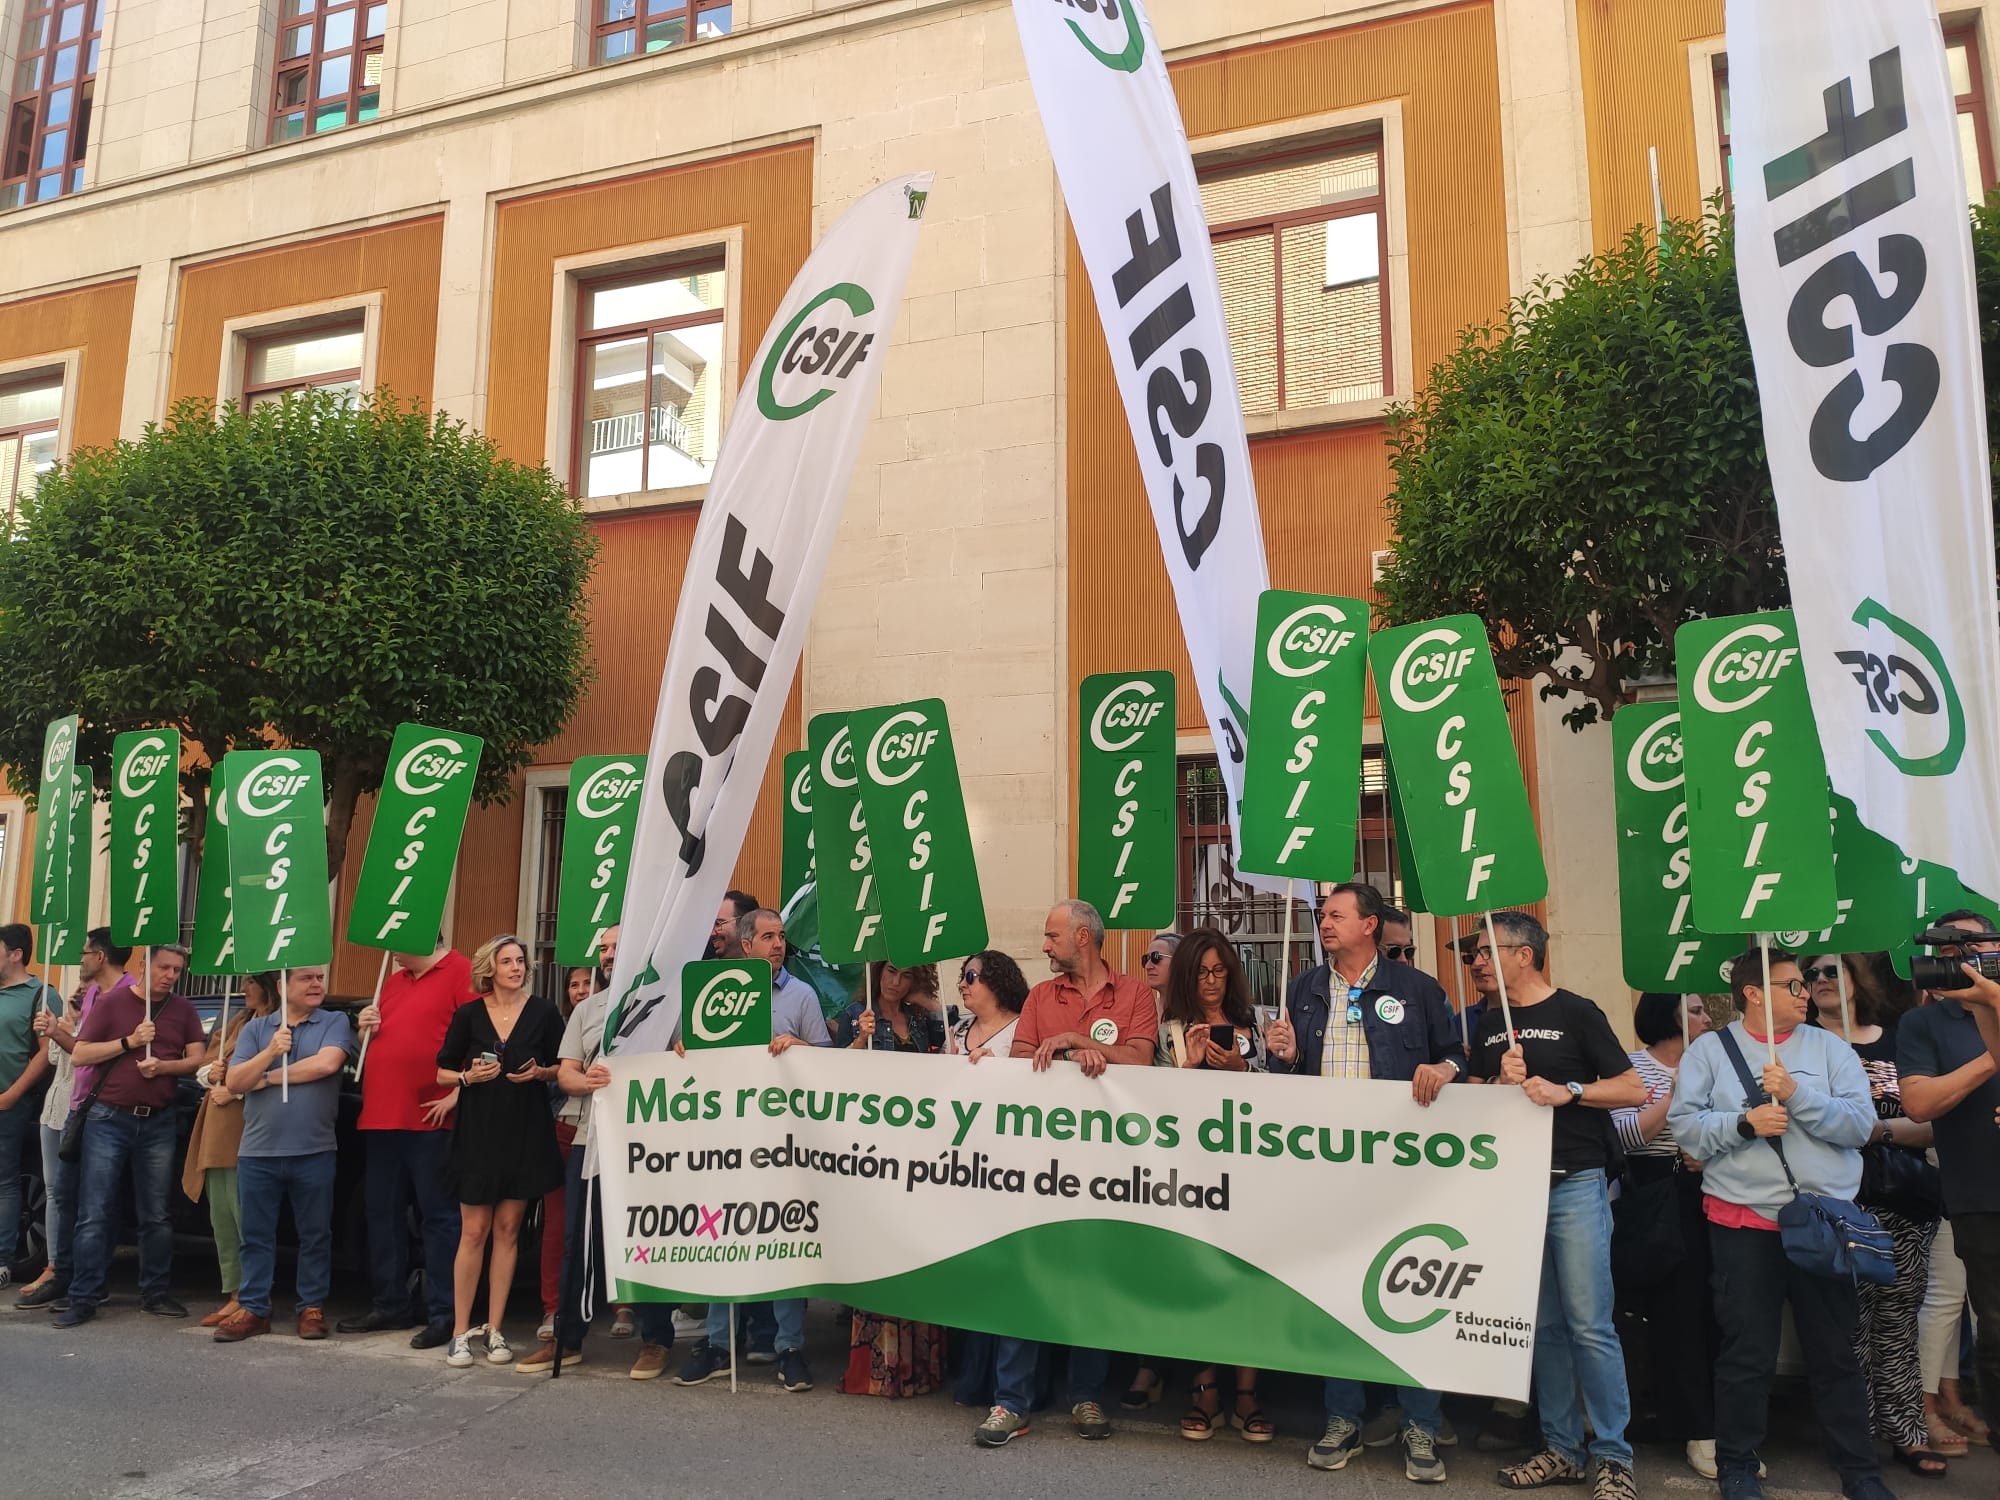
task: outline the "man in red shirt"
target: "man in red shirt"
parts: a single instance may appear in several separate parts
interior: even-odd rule
[[[1092,904],[1074,899],[1058,903],[1047,916],[1043,948],[1055,976],[1031,989],[1016,1025],[1011,1056],[1032,1059],[1033,1070],[1044,1071],[1060,1058],[1076,1063],[1085,1077],[1099,1078],[1110,1064],[1151,1066],[1156,1050],[1160,1016],[1150,986],[1141,979],[1111,971],[1102,954],[1106,927]],[[1026,1431],[1040,1346],[1031,1340],[997,1338],[995,1354],[995,1404],[974,1434],[977,1445],[998,1448]],[[1073,1427],[1085,1439],[1107,1439],[1113,1430],[1100,1402],[1109,1363],[1108,1351],[1072,1347],[1068,1360],[1068,1389]]]
[[[359,1033],[370,1038],[362,1078],[363,1105],[358,1124],[366,1149],[365,1204],[370,1244],[372,1303],[369,1313],[341,1320],[336,1327],[346,1333],[418,1326],[411,1347],[427,1350],[449,1342],[453,1320],[452,1270],[461,1232],[459,1205],[449,1182],[450,1118],[458,1093],[437,1085],[437,1055],[455,1009],[472,997],[470,963],[440,936],[433,952],[393,955],[394,969],[383,985],[379,1002],[357,1016]],[[406,1206],[413,1196],[421,1218],[425,1265],[424,1299],[420,1305],[409,1289]]]
[[[73,1247],[70,1304],[53,1323],[67,1329],[90,1321],[103,1297],[115,1245],[121,1181],[130,1170],[137,1224],[142,1309],[159,1316],[186,1318],[188,1310],[169,1292],[173,1244],[169,1202],[177,1139],[175,1101],[177,1078],[193,1074],[205,1057],[205,1036],[200,1018],[191,1003],[172,991],[186,969],[188,950],[173,944],[154,947],[149,975],[150,1005],[143,991],[126,980],[97,994],[71,1052],[77,1066],[103,1070],[83,1131],[82,1159],[78,1164],[78,1223]]]

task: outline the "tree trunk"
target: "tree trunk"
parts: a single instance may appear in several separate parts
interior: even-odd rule
[[[329,878],[337,884],[341,876],[352,824],[357,809],[362,779],[360,767],[352,761],[344,760],[334,763],[331,769],[330,793],[327,821],[327,853]]]

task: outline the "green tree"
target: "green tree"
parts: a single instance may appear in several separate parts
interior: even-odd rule
[[[500,459],[489,441],[458,423],[379,394],[352,407],[321,393],[243,411],[190,400],[137,440],[82,453],[43,479],[0,563],[0,762],[17,788],[34,791],[45,721],[73,711],[83,716],[77,759],[107,765],[113,735],[139,727],[176,727],[188,746],[181,780],[193,806],[189,838],[199,847],[208,769],[228,749],[283,744],[321,752],[329,800],[329,865],[339,872],[359,797],[380,788],[394,726],[410,719],[475,733],[487,741],[474,794],[483,802],[501,799],[533,748],[562,732],[589,678],[585,593],[596,542],[576,504],[548,472]]]
[[[1501,675],[1540,682],[1544,698],[1581,698],[1564,716],[1575,730],[1612,714],[1633,678],[1672,672],[1672,633],[1686,619],[1783,606],[1786,584],[1754,374],[1736,280],[1730,219],[1713,212],[1703,222],[1669,222],[1662,240],[1636,228],[1616,250],[1591,258],[1558,284],[1540,280],[1495,323],[1470,329],[1413,400],[1391,411],[1388,431],[1395,481],[1388,503],[1397,549],[1380,582],[1381,611],[1392,624],[1469,611],[1486,620]]]

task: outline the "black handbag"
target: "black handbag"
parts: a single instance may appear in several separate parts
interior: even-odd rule
[[[99,1066],[98,1076],[93,1086],[81,1104],[72,1108],[60,1132],[58,1150],[59,1159],[65,1163],[74,1164],[82,1158],[83,1135],[89,1112],[107,1080],[111,1067],[110,1062]]]
[[[1936,1222],[1943,1214],[1940,1171],[1918,1150],[1883,1140],[1862,1149],[1862,1178],[1856,1201],[1872,1210],[1887,1211],[1920,1223]]]
[[[1611,1265],[1614,1284],[1624,1291],[1651,1288],[1675,1273],[1687,1257],[1680,1200],[1679,1163],[1670,1175],[1641,1183],[1627,1176],[1612,1207]]]

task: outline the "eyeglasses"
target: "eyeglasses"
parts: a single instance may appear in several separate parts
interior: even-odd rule
[[[1415,944],[1385,944],[1381,946],[1382,956],[1391,961],[1402,962],[1414,958],[1417,952]]]
[[[960,970],[959,983],[963,986],[968,987],[979,982],[981,977],[980,971],[968,963]]]
[[[1166,961],[1168,954],[1149,951],[1141,955],[1141,961],[1143,965],[1149,966]]]
[[[1822,980],[1833,981],[1839,976],[1840,967],[1837,963],[1820,966],[1803,968],[1801,972],[1805,981],[1809,984]]]
[[[1803,980],[1791,980],[1784,983],[1783,988],[1794,997],[1803,998],[1809,994],[1809,988]]]
[[[1492,960],[1494,950],[1491,946],[1483,944],[1468,952],[1461,952],[1461,962],[1468,967],[1480,959]],[[1503,949],[1516,949],[1528,947],[1526,943],[1502,943],[1498,946]]]
[[[1228,970],[1223,966],[1201,966],[1196,970],[1198,979],[1212,979],[1219,980],[1227,978]]]

